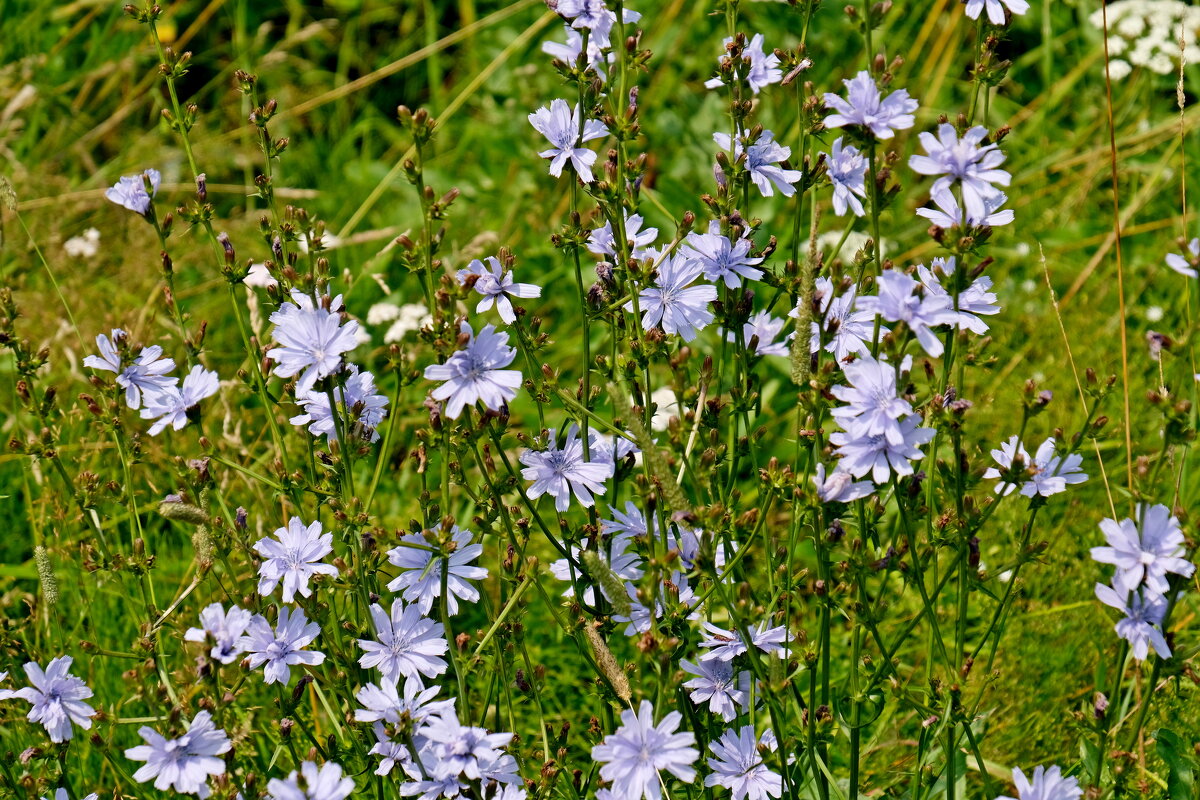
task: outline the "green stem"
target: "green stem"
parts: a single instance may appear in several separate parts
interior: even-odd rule
[[[440,578],[441,604],[441,618],[448,647],[447,655],[458,686],[459,711],[469,723],[470,715],[469,700],[462,670],[459,665],[456,653],[456,644],[449,613],[449,592],[448,588],[449,560],[449,555],[444,552],[440,559],[441,563]]]

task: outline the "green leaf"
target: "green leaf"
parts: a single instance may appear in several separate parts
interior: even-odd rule
[[[32,579],[37,579],[37,572],[31,562],[26,564],[0,564],[0,577],[5,578]]]
[[[1158,730],[1155,736],[1157,753],[1167,765],[1169,772],[1167,782],[1168,795],[1171,800],[1190,800],[1194,795],[1194,771],[1192,759],[1187,756],[1189,746],[1179,735],[1165,728]]]
[[[1097,766],[1099,759],[1099,751],[1095,742],[1085,736],[1080,738],[1080,753],[1084,774],[1091,775],[1095,775]]]

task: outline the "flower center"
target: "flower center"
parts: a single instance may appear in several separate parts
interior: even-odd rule
[[[277,639],[268,646],[266,653],[271,660],[281,660],[294,651],[289,642]]]
[[[561,476],[565,476],[572,466],[571,462],[563,451],[552,451],[548,453],[549,459],[549,464],[554,474]]]
[[[301,556],[300,548],[292,548],[287,551],[283,560],[290,571],[300,571],[306,562]]]

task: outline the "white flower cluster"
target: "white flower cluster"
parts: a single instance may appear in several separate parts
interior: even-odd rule
[[[100,231],[92,227],[87,229],[80,235],[69,238],[64,242],[63,248],[65,253],[69,256],[86,260],[94,258],[99,253],[99,244],[101,236]]]
[[[1134,67],[1144,67],[1156,73],[1166,75],[1177,71],[1181,52],[1180,39],[1183,38],[1182,57],[1186,63],[1200,63],[1200,8],[1178,0],[1118,0],[1107,5],[1106,9],[1098,9],[1090,15],[1089,21],[1103,31],[1105,12],[1108,25],[1109,73],[1113,79],[1119,80],[1129,75]]]

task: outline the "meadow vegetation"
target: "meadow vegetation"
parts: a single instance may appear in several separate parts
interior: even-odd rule
[[[185,0],[165,4],[0,0],[0,394],[6,447],[0,474],[0,797],[437,798],[959,798],[1200,797],[1196,543],[1196,312],[1200,243],[1193,239],[1200,28],[1195,7],[1173,0],[919,0],[915,2],[539,1]]]

